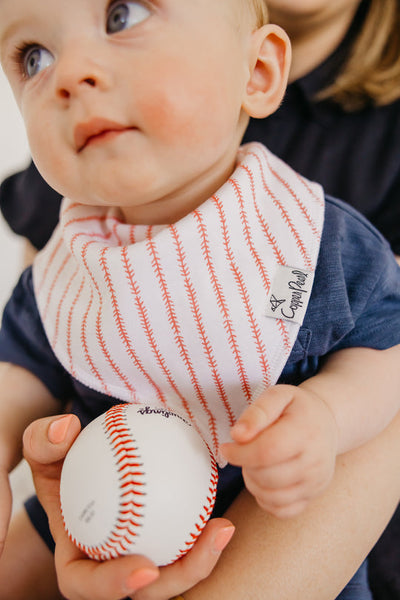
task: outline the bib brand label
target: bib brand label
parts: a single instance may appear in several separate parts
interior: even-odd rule
[[[313,283],[314,273],[306,270],[280,265],[275,275],[268,298],[265,315],[272,318],[281,319],[302,325],[311,293]]]

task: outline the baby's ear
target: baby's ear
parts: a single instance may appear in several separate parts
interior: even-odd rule
[[[246,90],[242,108],[250,117],[259,118],[265,118],[277,110],[283,98],[286,89],[291,59],[291,48],[288,36],[279,26],[267,24],[252,33],[251,48],[249,63],[250,75]]]

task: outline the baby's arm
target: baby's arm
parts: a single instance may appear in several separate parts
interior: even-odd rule
[[[336,456],[361,445],[377,435],[389,424],[400,408],[400,374],[398,368],[400,357],[400,345],[390,349],[381,351],[364,348],[353,348],[340,351],[330,356],[318,374],[304,382],[299,386],[277,385],[264,392],[254,404],[245,411],[232,431],[233,443],[222,446],[223,454],[230,463],[243,467],[243,474],[247,488],[254,495],[261,507],[278,517],[288,517],[300,513],[312,498],[326,488],[334,473]]]
[[[28,424],[39,417],[60,411],[60,403],[54,399],[46,387],[32,374],[20,367],[5,363],[0,363],[0,554],[1,554],[6,536],[11,512],[11,492],[8,475],[11,470],[18,464],[22,457],[22,438],[24,430]]]

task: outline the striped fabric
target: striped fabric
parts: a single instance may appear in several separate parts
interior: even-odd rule
[[[243,411],[263,390],[277,381],[297,337],[299,324],[265,316],[267,299],[273,277],[281,264],[313,272],[316,266],[323,223],[324,197],[321,187],[302,178],[259,144],[253,143],[240,148],[236,171],[214,196],[177,223],[165,226],[130,225],[123,222],[119,210],[78,205],[67,198],[63,201],[59,226],[47,246],[37,257],[33,269],[35,293],[46,333],[57,357],[71,375],[89,387],[124,401],[147,403],[177,411],[193,422],[218,457],[219,444],[229,439],[229,430]]]

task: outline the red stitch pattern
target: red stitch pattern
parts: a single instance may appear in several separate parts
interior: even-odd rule
[[[143,489],[145,485],[145,475],[138,451],[130,428],[127,422],[126,412],[130,405],[116,405],[105,413],[103,427],[115,459],[115,466],[119,473],[120,489],[120,505],[116,522],[107,539],[95,546],[89,546],[81,543],[69,533],[68,537],[74,544],[91,558],[100,561],[105,560],[126,554],[130,551],[144,519],[146,493]],[[218,470],[213,454],[207,445],[211,465],[209,487],[206,501],[187,539],[184,548],[179,550],[173,560],[177,560],[190,550],[200,535],[211,515],[216,497],[218,478]]]
[[[243,273],[238,269],[231,249],[230,238],[226,221],[226,217],[224,213],[222,204],[220,200],[217,196],[213,196],[213,201],[218,210],[221,227],[223,234],[223,242],[228,263],[236,281],[237,287],[241,297],[247,316],[252,335],[256,348],[260,366],[262,371],[265,384],[268,385],[268,376],[269,366],[266,359],[266,348],[263,342],[259,325],[253,311],[250,300],[249,293],[245,284]],[[247,380],[246,385],[246,398],[249,403],[252,400],[250,386]]]
[[[321,197],[321,195],[316,194],[315,190],[313,189],[306,178],[302,177],[299,173],[295,172],[294,173],[294,174],[297,180],[301,185],[305,187],[305,188],[319,206],[324,207],[324,201]]]
[[[39,291],[42,287],[47,277],[50,268],[53,263],[58,252],[62,245],[63,240],[60,238],[57,243],[50,255],[48,261],[44,270],[41,278],[38,284],[38,289]]]
[[[323,194],[320,187],[305,180],[283,164],[260,145],[255,144],[240,151],[235,173],[216,196],[208,200],[183,220],[171,226],[128,225],[116,217],[113,210],[81,206],[68,200],[64,200],[59,231],[34,265],[34,281],[39,311],[57,357],[74,377],[97,390],[127,402],[139,402],[150,395],[157,404],[185,414],[216,454],[220,440],[228,438],[229,427],[262,386],[273,384],[297,334],[295,324],[265,318],[264,310],[267,294],[271,292],[272,275],[280,264],[314,270],[323,220]]]
[[[292,345],[291,345],[289,336],[286,324],[284,320],[280,319],[276,321],[278,329],[280,330],[281,335],[285,350],[287,357],[290,353],[292,349]]]
[[[145,477],[137,448],[130,429],[127,423],[126,411],[129,405],[116,405],[105,413],[103,426],[115,459],[115,466],[119,473],[120,489],[120,506],[116,523],[113,530],[104,542],[96,546],[85,546],[72,539],[75,544],[89,556],[97,560],[105,560],[126,553],[136,537],[144,517],[145,485]]]
[[[256,154],[252,154],[256,159],[259,164],[260,171],[263,175],[263,182],[265,190],[279,210],[283,219],[286,223],[295,240],[300,252],[304,259],[305,263],[308,268],[312,269],[312,262],[309,256],[299,233],[293,223],[287,211],[282,204],[275,195],[270,187],[267,183],[265,178],[263,166],[259,158]]]
[[[316,238],[316,239],[320,239],[320,235],[319,231],[316,226],[314,221],[311,217],[308,210],[288,182],[282,178],[276,170],[272,168],[271,164],[267,157],[266,158],[267,163],[271,172],[276,178],[285,188],[290,194],[293,198],[295,202],[298,206],[301,212],[310,226]]]
[[[203,505],[202,512],[198,515],[198,520],[194,525],[194,531],[189,534],[189,538],[185,543],[185,547],[179,550],[173,561],[177,560],[186,554],[193,546],[199,537],[203,530],[212,513],[215,501],[217,491],[218,473],[217,465],[213,455],[209,447],[208,447],[211,464],[211,469],[210,480],[207,498],[206,497],[207,502]]]
[[[223,292],[223,288],[218,279],[212,260],[210,247],[208,238],[207,229],[204,223],[202,213],[195,210],[193,214],[198,223],[198,228],[201,238],[201,246],[203,254],[210,276],[212,285],[223,320],[223,325],[228,337],[228,342],[233,354],[236,365],[243,390],[247,393],[248,388],[245,371],[244,362],[240,352],[235,329],[230,315],[228,306]]]
[[[129,379],[121,370],[117,364],[112,358],[102,333],[102,326],[103,300],[102,295],[95,277],[92,273],[86,257],[87,244],[84,251],[82,253],[82,260],[96,290],[99,300],[99,308],[96,319],[96,335],[98,342],[103,354],[111,368],[125,385],[131,394],[132,400],[136,400],[136,396],[135,391],[129,381]]]
[[[169,369],[168,368],[156,341],[156,337],[151,326],[146,306],[140,294],[140,288],[134,276],[134,271],[127,255],[127,249],[125,246],[122,251],[122,261],[130,289],[134,298],[139,315],[140,321],[150,347],[158,365],[166,377],[169,384],[181,401],[186,413],[191,421],[194,421],[194,416],[187,401],[179,389]]]
[[[243,193],[237,180],[232,177],[229,181],[233,188],[240,207],[240,213],[243,229],[245,239],[262,278],[266,292],[268,293],[270,288],[271,284],[267,271],[261,258],[258,252],[256,251],[250,225],[246,213]],[[248,176],[254,206],[257,207],[255,191],[254,175],[248,167],[242,165],[239,167],[246,172]]]
[[[55,347],[57,343],[60,323],[60,317],[63,305],[73,281],[77,276],[79,271],[79,267],[77,266],[67,283],[64,294],[62,296],[57,308],[54,333],[51,343],[52,347]]]
[[[207,404],[205,396],[197,377],[194,366],[191,360],[180,329],[179,321],[176,315],[175,308],[169,292],[168,287],[162,269],[156,246],[150,234],[148,238],[148,249],[152,259],[152,264],[162,292],[163,299],[168,316],[168,320],[174,335],[175,342],[179,350],[180,355],[187,369],[198,400],[207,414]],[[215,450],[217,451],[219,444],[218,440],[214,440]]]
[[[287,261],[282,251],[279,246],[277,241],[275,237],[271,232],[269,227],[266,221],[262,216],[257,206],[256,210],[257,216],[267,241],[271,245],[276,259],[278,264],[282,265],[286,265]]]
[[[183,248],[179,235],[175,226],[171,226],[170,229],[173,237],[182,276],[184,280],[184,284],[191,310],[202,344],[209,365],[211,370],[212,377],[218,392],[219,397],[223,404],[230,423],[233,425],[235,420],[231,407],[228,400],[221,376],[220,376],[212,347],[207,335],[194,286],[191,280],[185,254]],[[217,434],[215,420],[207,404],[205,408],[209,417],[209,424],[215,446],[217,443]]]
[[[138,369],[144,376],[153,388],[154,389],[159,400],[163,403],[166,403],[162,393],[142,364],[134,350],[132,342],[127,334],[125,324],[120,310],[118,305],[117,296],[112,281],[109,270],[107,266],[106,255],[110,250],[108,247],[104,247],[101,252],[100,257],[100,264],[103,271],[105,280],[110,296],[113,308],[113,313],[114,319],[118,332],[120,338],[124,345],[128,355]],[[132,386],[130,386],[128,377],[126,377],[126,385],[134,393],[135,393]]]
[[[268,294],[270,287],[270,281],[262,260],[257,254],[251,240],[250,229],[247,223],[246,213],[244,210],[244,199],[238,183],[235,179],[229,180],[233,186],[241,208],[242,216],[247,243],[250,247],[256,263],[259,269],[264,282],[264,286]],[[249,178],[253,201],[255,209],[263,230],[266,234],[273,248],[274,252],[279,264],[284,264],[283,257],[278,247],[275,239],[269,234],[269,230],[265,221],[261,216],[256,200],[255,191],[254,175],[250,169],[245,165],[240,165],[240,168],[244,170]],[[291,348],[290,340],[285,322],[282,320],[277,320],[277,325],[282,337],[282,339],[287,355],[289,355]]]
[[[77,292],[71,304],[70,308],[68,312],[67,322],[66,345],[67,352],[69,360],[69,368],[72,375],[75,376],[74,359],[73,361],[72,343],[71,334],[73,318],[73,314],[78,301],[83,289],[84,283],[84,279],[82,279],[81,283]]]
[[[62,263],[58,269],[50,287],[49,290],[47,298],[46,304],[43,310],[43,319],[47,319],[46,318],[50,304],[51,304],[52,296],[54,289],[57,283],[57,281],[60,277],[65,267],[71,258],[71,256],[70,255],[66,255],[63,260]]]

